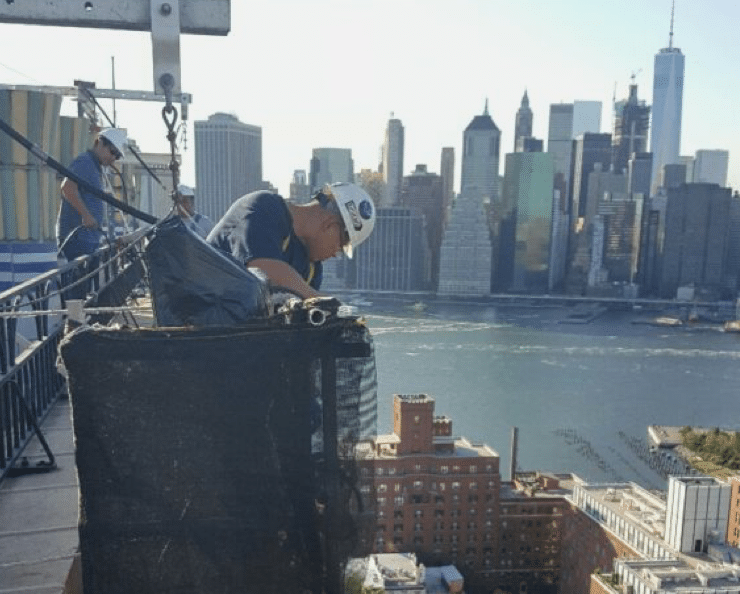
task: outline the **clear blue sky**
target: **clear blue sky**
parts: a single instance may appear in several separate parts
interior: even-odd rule
[[[308,169],[312,147],[352,148],[356,168],[377,168],[385,125],[391,112],[404,123],[406,139],[404,170],[408,173],[420,162],[438,173],[442,146],[455,147],[458,172],[463,130],[489,99],[489,112],[502,132],[502,155],[512,150],[514,116],[526,87],[534,114],[534,135],[546,141],[549,104],[577,100],[599,100],[603,102],[602,131],[611,131],[611,96],[625,97],[632,73],[636,73],[639,97],[652,103],[653,55],[668,44],[671,0],[602,0],[593,3],[580,0],[322,0],[232,0],[232,32],[226,37],[182,36],[182,89],[194,95],[182,179],[194,183],[192,122],[218,111],[227,111],[263,129],[263,176],[286,194],[293,169]],[[726,149],[730,151],[729,185],[740,189],[740,34],[740,2],[736,0],[676,0],[674,43],[686,56],[681,154],[692,154],[698,149]],[[117,88],[152,90],[150,36],[142,33],[1,24],[0,29],[0,83],[71,85],[74,79],[93,80],[103,89],[111,86],[111,56],[115,56]],[[117,103],[118,119],[146,152],[168,151],[159,107],[152,103]]]

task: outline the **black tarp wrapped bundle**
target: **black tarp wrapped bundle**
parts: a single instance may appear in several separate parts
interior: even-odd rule
[[[277,325],[264,319],[233,328],[147,329],[78,328],[59,345],[73,407],[76,454],[81,495],[80,539],[84,594],[193,594],[341,592],[341,568],[347,557],[369,553],[361,544],[371,542],[363,532],[374,517],[369,489],[362,484],[373,476],[357,472],[358,441],[375,431],[376,376],[372,340],[366,327],[356,319],[332,317],[317,327],[308,323]]]
[[[156,326],[220,326],[238,324],[254,318],[265,317],[269,314],[269,297],[265,281],[231,257],[205,242],[178,217],[172,217],[159,224],[154,228],[144,254]]]

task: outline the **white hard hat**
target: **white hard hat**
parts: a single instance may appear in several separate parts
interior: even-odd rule
[[[368,238],[374,227],[376,216],[376,210],[370,195],[356,184],[342,182],[329,185],[325,188],[324,192],[333,196],[349,236],[349,242],[344,246],[344,250],[348,257],[352,258],[353,248],[359,245]]]
[[[106,139],[108,141],[116,148],[121,155],[125,155],[125,149],[128,144],[127,134],[125,130],[118,128],[109,128],[100,132],[99,136]]]
[[[188,196],[193,197],[195,196],[195,192],[194,188],[184,184],[180,184],[177,188],[179,194],[184,197]]]

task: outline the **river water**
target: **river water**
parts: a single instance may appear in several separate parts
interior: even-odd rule
[[[626,439],[645,439],[648,424],[740,428],[738,393],[740,385],[740,335],[708,329],[668,328],[634,324],[637,314],[609,311],[587,324],[562,323],[568,318],[566,308],[533,309],[476,305],[430,305],[421,313],[404,305],[375,303],[360,308],[374,337],[378,380],[378,429],[381,434],[392,431],[392,394],[427,393],[436,400],[435,412],[453,418],[453,434],[486,443],[499,453],[502,479],[509,479],[511,426],[519,427],[518,469],[575,473],[592,482],[633,480],[647,488],[665,488],[665,482],[627,446]]]

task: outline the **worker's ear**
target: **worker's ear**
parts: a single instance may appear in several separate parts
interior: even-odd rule
[[[322,218],[321,227],[322,231],[326,231],[337,221],[337,217],[333,214],[327,211],[322,209],[322,213],[323,217]]]

